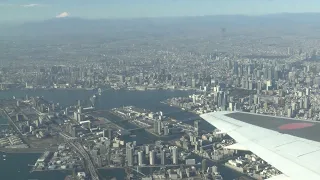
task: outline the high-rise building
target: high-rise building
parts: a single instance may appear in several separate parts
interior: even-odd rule
[[[266,90],[271,90],[273,86],[273,81],[269,80],[267,81],[266,82]]]
[[[35,123],[36,127],[39,127],[39,123],[40,124],[38,119],[34,121],[36,122]]]
[[[236,75],[243,76],[244,72],[243,67],[243,65],[241,65],[238,67],[239,71],[238,69],[238,74]]]
[[[166,165],[166,152],[163,148],[163,150],[161,150],[161,155],[160,153],[161,159],[161,165]]]
[[[29,132],[32,132],[34,130],[33,126],[29,126]]]
[[[253,101],[253,95],[251,93],[249,96],[249,106],[251,106]]]
[[[190,142],[193,143],[194,141],[194,136],[191,134],[189,134]]]
[[[153,126],[153,130],[156,134],[158,130],[158,120],[154,120],[153,124],[154,122]]]
[[[277,82],[278,81],[280,77],[281,71],[277,71],[279,70],[275,71],[274,72],[274,78]]]
[[[252,113],[256,113],[256,107],[255,104],[252,108]]]
[[[76,112],[74,112],[74,118],[77,122],[78,120],[78,113]]]
[[[248,88],[249,90],[253,90],[254,88],[254,84],[252,80],[249,80],[248,83]]]
[[[202,172],[204,173],[207,169],[207,164],[206,159],[203,159],[202,162]]]
[[[268,70],[268,79],[273,80],[274,78],[274,70],[275,69],[271,68],[269,69]]]
[[[262,83],[263,82],[259,81],[258,80],[256,89],[258,90],[262,90]]]
[[[169,135],[169,127],[168,126],[164,126],[164,133],[165,137],[167,135]]]
[[[266,81],[268,78],[268,69],[267,68],[263,68],[263,77]]]
[[[290,106],[288,109],[288,117],[291,118],[292,116],[292,108]]]
[[[68,106],[66,109],[65,107],[65,115],[68,116],[69,112]]]
[[[79,121],[80,123],[83,119],[82,120],[83,115],[81,113],[77,113],[78,118],[77,116],[78,123]]]
[[[235,103],[234,106],[234,110],[240,110],[240,106],[239,103]]]
[[[153,150],[149,152],[149,161],[150,165],[155,165],[155,151]]]
[[[113,133],[112,129],[104,129],[103,132],[103,137],[108,138],[110,140],[112,140],[113,136],[112,138]],[[91,124],[90,121],[89,123]]]
[[[228,100],[228,96],[225,92],[223,95],[222,103],[222,107],[226,108],[225,107],[227,106]]]
[[[309,109],[308,114],[308,118],[314,117],[313,116],[313,110],[311,109]]]
[[[126,153],[127,165],[129,166],[133,166],[133,156],[134,150],[130,142],[128,143],[126,143]]]
[[[309,108],[310,101],[308,96],[306,96],[304,100],[304,108],[307,109]]]
[[[233,74],[238,75],[238,63],[236,60],[233,65]]]
[[[173,164],[178,164],[178,150],[176,146],[173,146],[172,149],[172,160]]]
[[[218,94],[218,107],[222,107],[223,106],[224,98],[225,96],[223,91],[220,91]]]
[[[138,165],[141,166],[143,165],[144,157],[143,151],[139,151],[138,154]]]
[[[249,65],[248,65],[247,69],[248,75],[251,75],[253,72],[253,65],[251,64]]]
[[[111,139],[109,140],[113,139],[113,130],[112,129],[108,129],[108,139]]]
[[[194,93],[192,96],[192,100],[195,105],[197,98],[197,97]]]
[[[258,95],[254,95],[254,99],[253,100],[255,105],[259,104],[259,96]]]
[[[192,78],[191,87],[194,88],[196,87],[196,82],[195,78]]]
[[[145,147],[145,151],[146,155],[149,155],[150,147],[151,146],[147,145]]]
[[[309,96],[310,94],[310,88],[306,88],[306,95]]]
[[[194,123],[194,129],[197,136],[199,135],[199,120],[195,120]]]
[[[229,111],[234,111],[234,104],[235,103],[231,102],[229,104]]]
[[[232,65],[231,60],[228,60],[227,62],[227,66],[230,71],[232,69]],[[210,58],[211,60],[211,56],[210,54]]]
[[[294,101],[292,104],[291,102],[292,111],[296,111],[297,109],[297,105]]]
[[[80,106],[78,109],[78,113],[80,113],[81,115],[83,108]]]
[[[161,132],[162,128],[162,122],[163,121],[159,120],[157,122],[157,134],[161,135],[162,134],[162,130]]]
[[[198,142],[195,142],[194,145],[195,152],[198,152],[199,150],[199,146]]]

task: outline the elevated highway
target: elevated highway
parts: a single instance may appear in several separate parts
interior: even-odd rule
[[[60,132],[59,134],[65,139],[67,143],[77,151],[84,159],[86,167],[89,172],[91,176],[92,180],[99,180],[99,178],[98,173],[90,156],[80,143],[76,141],[77,139],[78,138],[71,137],[64,133]]]

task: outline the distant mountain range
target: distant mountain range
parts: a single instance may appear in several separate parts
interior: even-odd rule
[[[320,13],[305,13],[297,14],[285,13],[283,14],[275,14],[259,16],[229,15],[212,16],[192,17],[157,18],[125,19],[120,19],[116,20],[106,19],[92,20],[77,18],[63,18],[51,19],[39,22],[30,22],[20,25],[12,27],[0,28],[1,35],[8,36],[35,36],[74,35],[97,34],[108,34],[132,32],[141,33],[154,33],[169,32],[174,29],[181,29],[186,30],[196,28],[219,28],[226,27],[224,28],[245,27],[250,28],[259,27],[274,28],[272,27],[290,29],[300,27],[305,27],[320,28]]]

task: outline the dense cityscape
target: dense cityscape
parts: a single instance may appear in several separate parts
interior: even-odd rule
[[[42,154],[37,161],[30,164],[31,172],[44,171],[66,171],[70,172],[65,179],[90,179],[94,180],[115,178],[101,175],[100,170],[124,169],[125,179],[151,180],[156,179],[225,179],[217,166],[221,165],[240,173],[238,179],[267,179],[282,173],[253,153],[232,148],[235,140],[201,119],[199,115],[206,113],[220,111],[238,111],[313,121],[320,121],[320,56],[317,48],[320,42],[315,38],[308,37],[303,28],[282,27],[261,29],[254,24],[250,27],[220,26],[207,25],[205,21],[193,26],[195,19],[182,21],[178,26],[155,20],[154,24],[158,23],[159,29],[155,28],[142,30],[138,28],[128,32],[120,31],[117,37],[115,31],[105,36],[97,34],[91,36],[59,38],[62,34],[36,39],[31,35],[20,40],[7,38],[5,43],[0,43],[0,91],[25,90],[85,90],[93,92],[89,99],[79,100],[72,105],[65,106],[40,96],[8,97],[0,100],[1,117],[7,120],[8,124],[1,124],[0,143],[0,150],[5,153],[27,153],[36,152]],[[109,101],[100,97],[109,91],[187,91],[189,95],[164,99],[158,102],[180,110],[175,113],[190,112],[193,116],[179,120],[160,110],[156,111],[131,105],[108,109],[97,108],[97,101]],[[87,20],[67,19],[66,20],[47,22],[62,26],[75,20],[85,24]],[[172,33],[158,33],[167,27]],[[288,34],[276,30],[288,28]],[[138,142],[144,137],[149,142]],[[45,26],[40,23],[33,28]],[[122,21],[119,26],[124,26]],[[137,23],[143,24],[142,20]]]

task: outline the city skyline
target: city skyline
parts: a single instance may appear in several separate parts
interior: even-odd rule
[[[89,3],[82,0],[75,1],[75,0],[66,1],[58,0],[53,2],[45,0],[44,1],[16,0],[11,1],[0,1],[0,22],[11,22],[9,23],[20,22],[37,21],[60,17],[68,17],[66,16],[93,19],[103,19],[126,18],[157,17],[193,16],[218,15],[232,15],[236,14],[247,15],[258,15],[284,13],[297,13],[320,12],[320,2],[315,0],[302,1],[300,0],[285,0],[281,1],[267,0],[256,1],[250,0],[232,0],[227,2],[222,0],[214,1],[205,0],[201,1],[189,0],[161,0],[163,1],[156,0],[152,1],[140,0],[133,1],[123,0],[110,0],[106,1],[98,0]]]

